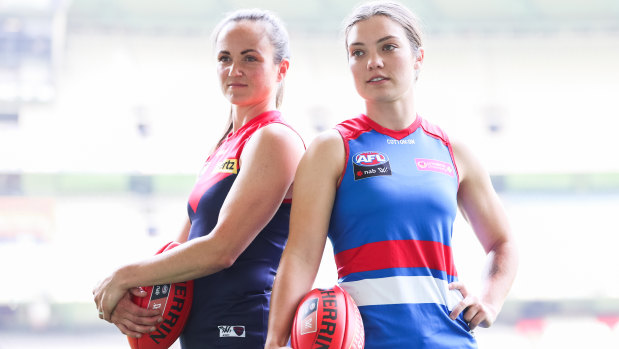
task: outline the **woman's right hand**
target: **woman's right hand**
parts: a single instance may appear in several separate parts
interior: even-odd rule
[[[155,310],[143,308],[139,306],[131,301],[131,295],[139,297],[144,297],[148,294],[140,288],[132,288],[123,296],[114,310],[111,317],[111,322],[115,324],[122,333],[130,337],[139,338],[144,334],[154,331],[157,324],[163,320],[160,310]]]

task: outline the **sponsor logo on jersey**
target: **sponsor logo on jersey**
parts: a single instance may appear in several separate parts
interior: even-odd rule
[[[404,144],[413,145],[415,144],[415,140],[411,138],[407,138],[399,140],[395,139],[387,139],[387,144],[393,145],[400,144]]]
[[[315,333],[317,330],[317,316],[318,298],[311,298],[303,303],[301,312],[303,320],[303,325],[301,329],[301,335],[311,333]]]
[[[455,176],[455,171],[452,165],[448,163],[437,160],[429,159],[424,159],[416,158],[415,161],[418,170],[423,171],[429,171],[441,173],[451,176]]]
[[[218,326],[220,333],[219,337],[223,338],[224,337],[235,337],[239,338],[241,337],[245,337],[245,326],[239,326],[237,325],[233,326],[222,325]]]
[[[370,151],[358,153],[354,155],[353,160],[354,164],[362,166],[373,166],[383,164],[388,162],[388,157],[384,154],[379,152]]]
[[[214,172],[222,173],[226,173],[237,174],[238,172],[238,160],[233,158],[229,158],[216,164],[215,169],[214,167]]]
[[[370,177],[391,175],[391,170],[388,156],[386,154],[374,151],[367,151],[355,154],[352,158],[354,175],[354,180],[358,180]]]

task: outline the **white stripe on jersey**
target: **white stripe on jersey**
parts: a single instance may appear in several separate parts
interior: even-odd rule
[[[346,290],[352,297],[358,306],[394,304],[409,304],[432,303],[446,305],[449,310],[452,310],[463,298],[459,290],[449,290],[447,281],[435,278],[431,276],[395,276],[391,277],[379,278],[347,282],[343,282],[339,285]]]

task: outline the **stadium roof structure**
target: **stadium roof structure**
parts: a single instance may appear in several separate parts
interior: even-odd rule
[[[61,9],[67,11],[69,30],[91,29],[157,32],[162,33],[172,32],[195,33],[210,32],[215,23],[226,13],[239,8],[259,7],[275,11],[285,20],[291,31],[301,31],[320,34],[339,30],[342,19],[360,2],[356,0],[319,0],[297,1],[275,0],[182,0],[168,1],[134,0],[9,0],[0,2],[0,16],[13,13],[37,13]],[[426,31],[436,33],[519,33],[567,31],[588,32],[592,31],[619,32],[619,1],[615,0],[466,0],[402,0],[401,2],[413,9],[422,20]]]

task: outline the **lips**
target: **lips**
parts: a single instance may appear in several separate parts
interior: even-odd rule
[[[375,83],[384,81],[389,80],[389,79],[383,76],[375,76],[365,82],[370,83]]]
[[[237,80],[235,80],[229,81],[231,80],[227,81],[227,87],[235,88],[236,87],[244,87],[248,86],[247,84],[241,81]]]

